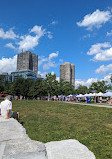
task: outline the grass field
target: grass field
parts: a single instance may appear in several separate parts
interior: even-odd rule
[[[95,155],[97,159],[112,159],[112,109],[106,108],[102,108],[86,106],[76,105],[54,102],[37,101],[33,100],[33,101],[24,100],[22,101],[13,101],[13,110],[15,111],[19,111],[21,116],[21,121],[25,122],[24,123],[24,127],[26,128],[27,133],[31,139],[40,141],[45,143],[51,141],[63,140],[68,139],[74,139],[78,140],[83,144],[87,146]]]

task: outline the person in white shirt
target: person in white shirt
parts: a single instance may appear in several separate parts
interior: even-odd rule
[[[1,112],[1,116],[6,119],[9,119],[12,115],[13,114],[12,111],[12,102],[10,100],[10,96],[6,96],[8,97],[5,97],[5,100],[1,102],[0,106]]]
[[[5,96],[5,100],[3,102],[2,101],[0,105],[1,115],[3,118],[8,119],[12,117],[13,118],[19,121],[19,112],[12,112],[12,102],[9,100],[11,100],[11,96],[9,94],[6,98]]]

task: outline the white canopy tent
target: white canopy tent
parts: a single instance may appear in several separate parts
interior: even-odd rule
[[[112,92],[108,92],[110,93],[106,92],[108,93],[104,94],[101,92],[97,93],[91,93],[83,95],[86,97],[91,97],[100,96],[104,97],[102,96],[109,96],[107,95],[112,96]]]
[[[104,94],[103,95],[103,96],[107,97],[111,96],[110,97],[112,96],[112,92],[108,92]]]
[[[88,97],[89,94],[84,94],[84,97]]]
[[[93,97],[95,95],[93,93],[89,93],[88,96],[89,97]]]
[[[83,98],[85,96],[81,94],[80,94],[75,97],[79,98]]]
[[[73,96],[73,94],[72,96],[71,94],[66,97],[69,98]]]
[[[93,96],[97,96],[97,93],[93,93]]]
[[[67,96],[71,97],[74,95],[71,94]]]
[[[88,97],[93,97],[98,95],[95,93],[88,93],[90,94],[86,94],[83,96]]]
[[[100,92],[95,95],[97,96],[103,96],[105,95],[101,92]]]

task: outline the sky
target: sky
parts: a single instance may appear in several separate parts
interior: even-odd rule
[[[5,72],[11,72],[16,71],[17,58],[17,54],[23,51],[30,51],[38,55],[39,59],[38,73],[43,77],[48,73],[55,73],[59,80],[60,63],[69,62],[75,65],[75,82],[76,88],[79,84],[89,86],[92,82],[96,82],[98,80],[106,80],[110,82],[109,79],[111,75],[112,69],[112,0],[65,0],[15,0],[0,0],[0,73]]]

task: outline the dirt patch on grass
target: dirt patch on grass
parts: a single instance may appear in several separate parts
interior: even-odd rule
[[[107,124],[106,126],[107,128],[111,128],[112,130],[112,124]]]

